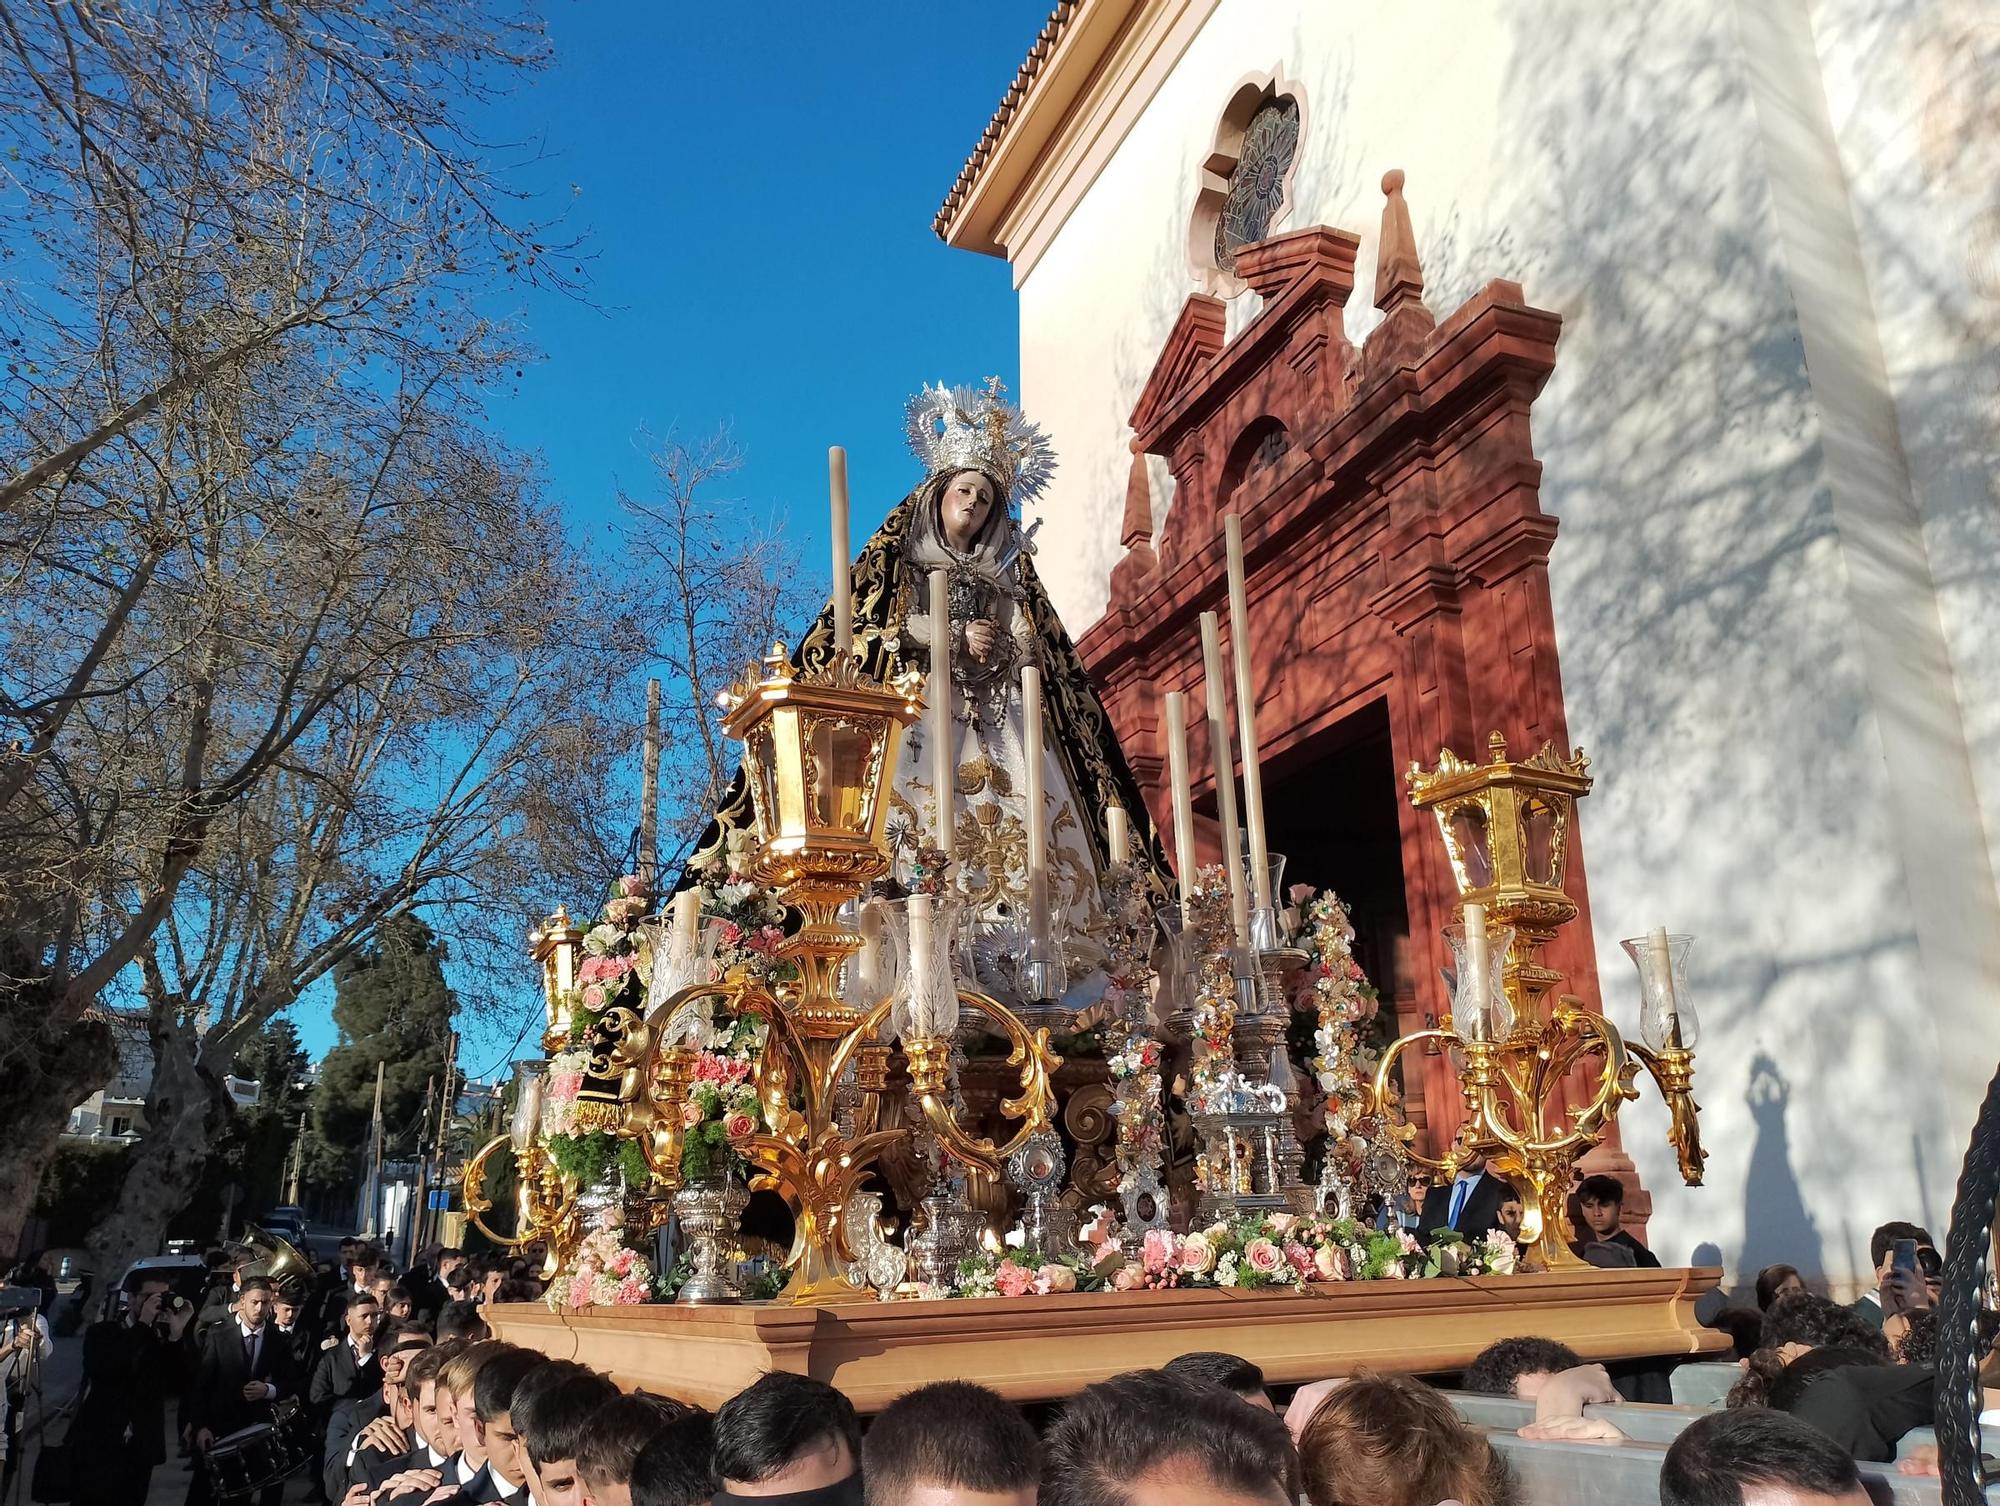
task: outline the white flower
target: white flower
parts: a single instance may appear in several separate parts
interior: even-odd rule
[[[755,892],[755,885],[747,881],[739,880],[723,884],[718,893],[718,897],[724,905],[735,906],[740,904]]]
[[[1214,1280],[1218,1286],[1232,1288],[1238,1286],[1238,1258],[1236,1252],[1230,1251],[1222,1256],[1215,1269]]]

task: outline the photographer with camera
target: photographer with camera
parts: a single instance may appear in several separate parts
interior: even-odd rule
[[[144,1506],[153,1469],[165,1459],[166,1408],[180,1375],[180,1342],[195,1311],[185,1298],[172,1294],[166,1277],[147,1277],[140,1282],[122,1319],[94,1323],[83,1337],[83,1392],[68,1436],[73,1462],[73,1506]]]

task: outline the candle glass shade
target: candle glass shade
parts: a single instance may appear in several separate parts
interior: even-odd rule
[[[719,930],[697,923],[692,953],[676,956],[675,929],[670,915],[647,922],[644,929],[648,933],[652,952],[652,974],[648,982],[646,1005],[648,1013],[658,1008],[675,993],[694,984],[710,982],[715,978],[714,957],[719,940]]]
[[[1268,891],[1272,898],[1272,906],[1253,908],[1251,915],[1252,946],[1255,951],[1262,952],[1276,950],[1284,946],[1286,941],[1279,920],[1283,891],[1282,881],[1287,856],[1280,853],[1267,853]]]
[[[1695,938],[1686,934],[1665,935],[1665,957],[1661,956],[1660,938],[1636,937],[1619,942],[1638,970],[1641,983],[1640,1035],[1655,1052],[1672,1048],[1692,1049],[1698,1042],[1700,1030],[1687,981],[1688,960]]]
[[[544,1081],[547,1063],[540,1060],[522,1060],[514,1063],[515,1098],[510,1125],[510,1139],[517,1155],[525,1155],[537,1140],[541,1119]]]
[[[874,898],[842,908],[842,917],[862,940],[861,950],[847,960],[842,971],[841,997],[849,1007],[862,1014],[902,986],[907,954],[905,901]]]
[[[931,902],[930,935],[927,959],[921,971],[911,953],[908,899],[874,901],[882,913],[890,979],[886,987],[864,1009],[893,993],[896,1000],[888,1017],[889,1033],[899,1041],[940,1038],[952,1034],[959,1022],[958,988],[952,949],[964,901],[948,896],[934,896]]]
[[[1468,1040],[1504,1041],[1514,1028],[1514,1012],[1504,985],[1504,971],[1514,932],[1512,927],[1488,925],[1485,929],[1488,950],[1485,1000],[1479,1000],[1469,954],[1467,929],[1455,923],[1442,929],[1451,952],[1456,985],[1452,1002],[1453,1023],[1458,1031]]]

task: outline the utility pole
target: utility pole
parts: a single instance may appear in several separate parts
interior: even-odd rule
[[[303,1143],[306,1130],[307,1116],[305,1111],[301,1110],[291,1161],[286,1200],[288,1204],[295,1207],[300,1206],[301,1192]]]
[[[364,1180],[364,1195],[366,1200],[361,1219],[363,1236],[371,1239],[375,1237],[382,1147],[382,1102],[386,1061],[378,1061],[378,1067],[371,1127],[368,1168]]]
[[[406,1220],[407,1245],[403,1263],[405,1270],[415,1263],[417,1251],[423,1246],[421,1240],[428,1198],[429,1164],[428,1149],[425,1143],[425,1131],[430,1121],[430,1111],[437,1084],[436,1076],[427,1078],[426,1095],[417,1130],[418,1172],[414,1203]]]
[[[658,678],[649,678],[647,688],[647,713],[642,762],[642,794],[638,859],[638,872],[649,900],[654,899],[657,880],[657,798],[661,737],[661,684]]]
[[[448,1035],[442,1086],[438,1101],[438,1109],[430,1163],[441,1185],[444,1179],[446,1135],[457,1094],[454,1090],[454,1074],[459,1038],[455,1031]],[[419,1214],[424,1233],[423,1245],[431,1242],[432,1211],[430,1178],[427,1174],[423,1190],[423,1208]]]

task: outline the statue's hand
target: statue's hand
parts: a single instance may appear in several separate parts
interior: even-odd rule
[[[991,620],[979,619],[968,623],[965,629],[965,643],[968,651],[974,659],[982,663],[988,661],[992,654],[997,634],[997,627]]]

